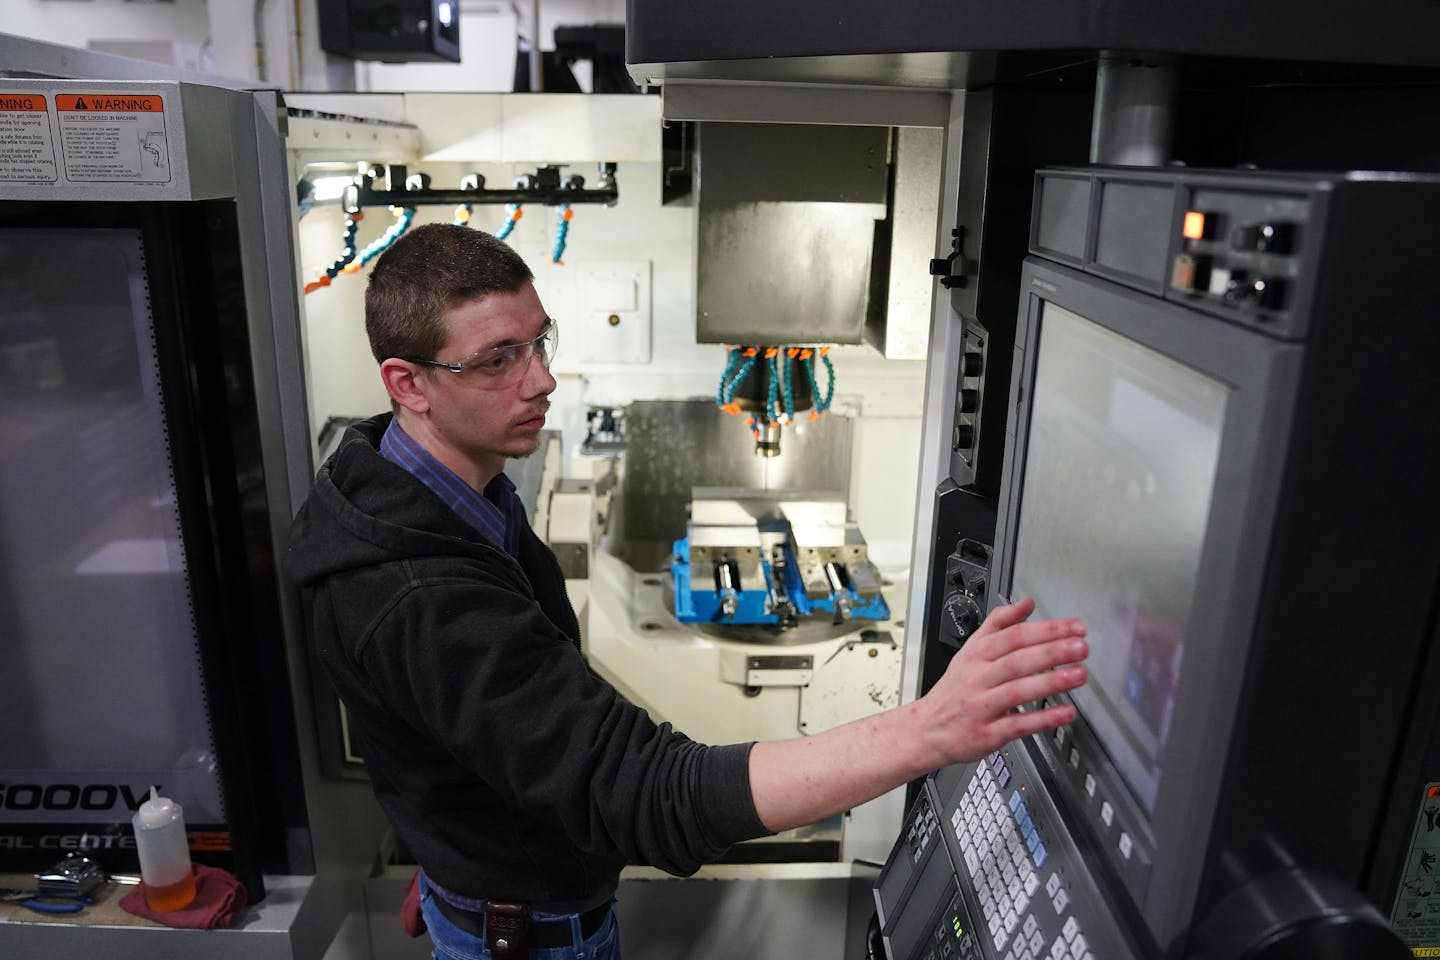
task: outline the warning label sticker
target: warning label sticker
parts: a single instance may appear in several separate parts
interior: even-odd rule
[[[56,182],[57,169],[47,101],[45,95],[26,92],[16,93],[0,91],[0,182]]]
[[[55,95],[66,178],[75,181],[108,182],[169,182],[172,177],[163,98],[158,95],[87,93]]]
[[[1391,917],[1391,924],[1416,956],[1440,956],[1440,891],[1440,783],[1429,783],[1424,790]],[[1433,953],[1420,952],[1429,948]]]

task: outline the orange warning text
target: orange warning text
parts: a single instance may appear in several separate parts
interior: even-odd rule
[[[43,112],[47,110],[46,100],[42,95],[0,93],[0,111],[28,111]]]
[[[56,108],[61,111],[120,112],[163,112],[163,101],[161,97],[152,95],[119,95],[82,93],[70,95],[56,94]]]

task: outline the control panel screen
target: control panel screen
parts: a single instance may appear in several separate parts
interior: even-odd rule
[[[1010,595],[1035,599],[1038,617],[1080,616],[1088,623],[1090,683],[1074,693],[1074,703],[1140,804],[1153,815],[1175,699],[1188,646],[1205,641],[1203,635],[1187,634],[1199,561],[1211,506],[1227,393],[1224,384],[1048,301],[1043,304]]]

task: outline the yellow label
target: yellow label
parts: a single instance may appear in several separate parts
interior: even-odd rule
[[[1412,952],[1415,957],[1440,957],[1440,946],[1426,946],[1424,947],[1416,947],[1412,948]]]

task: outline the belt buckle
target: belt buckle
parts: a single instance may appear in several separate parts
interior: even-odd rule
[[[531,934],[529,912],[526,904],[489,900],[485,909],[485,940],[492,957],[502,960],[529,956]]]

